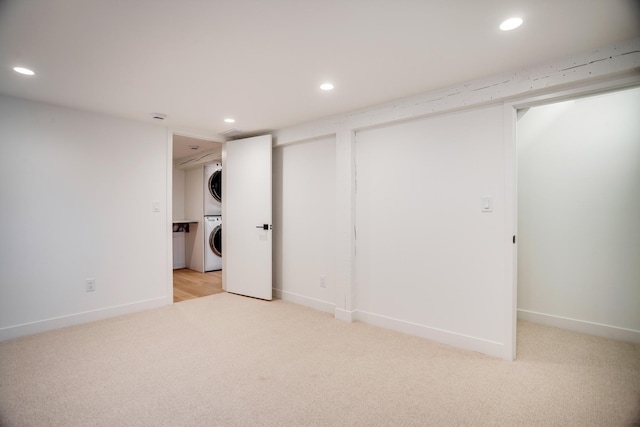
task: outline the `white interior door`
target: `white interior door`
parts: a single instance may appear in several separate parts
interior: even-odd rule
[[[271,135],[231,141],[224,144],[223,155],[223,282],[228,292],[268,300],[272,299],[272,142]]]

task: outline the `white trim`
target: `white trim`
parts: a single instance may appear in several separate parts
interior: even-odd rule
[[[278,145],[307,140],[334,133],[341,128],[356,130],[426,117],[431,115],[477,107],[520,97],[542,96],[546,93],[555,96],[559,91],[576,85],[595,84],[599,81],[622,76],[637,75],[640,64],[640,38],[634,38],[614,45],[575,55],[527,69],[513,70],[486,78],[465,83],[404,98],[376,106],[297,125],[273,132]]]
[[[354,311],[354,319],[372,325],[420,337],[467,350],[475,351],[507,360],[511,362],[511,349],[503,343],[487,340],[480,338],[461,334],[424,325],[414,323],[381,315],[360,311]]]
[[[226,172],[227,158],[226,160],[227,152],[227,142],[222,144],[221,155],[221,161],[223,169],[222,176],[222,195],[227,194],[227,185]],[[227,257],[223,256],[222,259],[222,289],[227,292]],[[225,254],[227,246],[226,234],[224,231],[222,234],[222,253]],[[226,217],[227,213],[227,207],[226,203],[222,203],[222,218]]]
[[[328,302],[273,288],[274,298],[290,302],[321,311],[334,314],[335,319],[349,323],[359,321],[374,326],[412,335],[464,349],[476,351],[492,356],[501,358],[509,361],[513,360],[511,349],[505,344],[476,337],[456,333],[436,328],[409,322],[385,316],[356,310],[352,311],[342,309]]]
[[[280,299],[311,308],[321,311],[333,314],[335,306],[333,303],[297,294],[286,291],[280,290],[282,289],[273,288],[273,298]]]
[[[354,320],[354,311],[350,311],[341,309],[336,307],[335,310],[334,315],[335,319],[349,323],[352,323]]]
[[[355,238],[354,234],[355,220],[355,134],[351,129],[344,128],[338,130],[336,134],[336,184],[335,188],[336,200],[336,235],[335,246],[336,280],[335,306],[346,312],[351,312],[355,307],[354,294],[355,272]]]
[[[516,359],[517,313],[517,245],[513,241],[513,236],[517,236],[517,167],[516,144],[516,124],[517,118],[516,109],[511,105],[505,105],[503,118],[505,157],[505,192],[504,196],[505,204],[505,231],[506,237],[504,258],[506,287],[504,308],[506,318],[505,345],[509,350],[512,360]]]
[[[295,144],[311,142],[328,138],[336,138],[336,133],[335,128],[331,131],[327,133],[323,133],[317,130],[306,132],[308,133],[301,132],[297,132],[297,127],[293,131],[292,128],[274,132],[274,148],[279,148]],[[306,133],[313,135],[313,136],[306,138]]]
[[[592,322],[537,312],[522,309],[518,309],[518,319],[531,322],[578,332],[593,335],[640,344],[640,331]]]
[[[515,109],[520,109],[538,106],[581,98],[620,90],[624,90],[640,85],[640,74],[636,73],[628,75],[614,77],[596,82],[585,82],[568,89],[558,90],[554,92],[514,99],[505,104]]]
[[[226,139],[223,135],[215,133],[182,128],[170,127],[169,131],[171,135],[178,135],[196,139],[200,139],[222,143],[226,141]]]
[[[166,217],[167,222],[165,226],[169,231],[166,236],[167,240],[167,264],[165,269],[167,274],[166,279],[167,284],[166,305],[173,304],[173,226],[172,228],[173,220],[173,160],[172,156],[173,150],[173,133],[167,129],[167,164]]]
[[[42,320],[3,328],[0,329],[0,341],[11,339],[19,337],[48,331],[61,328],[95,321],[117,316],[133,313],[154,308],[166,306],[167,297],[163,297],[155,298],[122,305],[115,306],[57,317]]]

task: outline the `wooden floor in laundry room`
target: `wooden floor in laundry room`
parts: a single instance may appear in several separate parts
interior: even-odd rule
[[[177,269],[173,271],[173,285],[174,303],[223,292],[222,285],[222,272],[221,270],[204,273],[188,269]]]

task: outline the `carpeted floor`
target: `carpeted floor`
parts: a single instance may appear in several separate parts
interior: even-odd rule
[[[0,343],[0,426],[13,426],[465,426],[629,426],[640,421],[640,346],[524,322],[518,324],[518,361],[508,362],[360,323],[348,324],[333,319],[331,315],[279,300],[268,302],[222,293],[143,312]]]

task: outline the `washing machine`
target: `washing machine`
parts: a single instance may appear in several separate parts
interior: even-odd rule
[[[221,204],[222,200],[222,163],[214,163],[216,164],[205,165],[204,170],[204,216],[218,215],[222,215],[222,208]]]
[[[205,225],[204,229],[205,245],[205,271],[222,270],[222,216],[205,216],[204,221]]]

